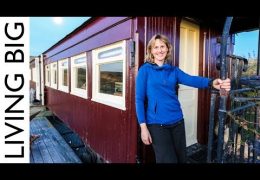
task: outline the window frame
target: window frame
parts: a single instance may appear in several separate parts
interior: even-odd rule
[[[32,81],[32,68],[30,68],[30,70],[29,81]]]
[[[45,65],[45,86],[50,87],[52,86],[50,86],[51,84],[51,73],[50,64],[46,64],[48,65]],[[49,82],[48,79],[48,72],[49,74]]]
[[[59,87],[58,85],[58,90],[68,93],[69,91],[69,70],[68,72],[69,68],[69,63],[68,58],[60,60],[58,62],[58,72],[59,70],[58,77],[58,81]],[[67,86],[64,86],[63,83],[63,70],[64,70],[67,69]],[[68,64],[64,66],[63,64],[66,63]]]
[[[71,68],[70,66],[71,74],[71,81],[70,83],[71,87],[71,91],[70,93],[76,96],[78,96],[82,98],[87,99],[88,97],[88,82],[87,77],[88,79],[87,73],[88,75],[87,64],[87,56],[86,52],[79,54],[71,57]],[[84,64],[86,68],[86,90],[75,87],[76,86],[75,81],[76,83],[75,70],[74,68],[78,67],[82,67]],[[85,58],[85,62],[77,64],[74,63],[75,59]]]
[[[50,87],[54,89],[57,89],[58,85],[58,63],[56,62],[54,62],[50,64],[51,68],[50,69],[51,73],[50,74],[51,79],[50,80]],[[55,75],[54,71],[56,71],[56,83],[54,83],[55,81],[54,82]],[[55,66],[56,65],[56,67],[52,67]]]
[[[36,82],[36,67],[33,67],[32,70],[32,81],[35,82]]]
[[[126,90],[126,40],[124,40],[105,46],[92,50],[92,67],[93,71],[92,80],[92,98],[91,100],[99,103],[123,110],[126,110],[125,98]],[[122,84],[122,96],[119,96],[102,93],[99,92],[99,84],[100,80],[99,73],[99,65],[104,64],[106,64],[118,62],[118,60],[123,61],[122,66],[123,71]],[[98,57],[99,53],[101,53],[109,50],[119,48],[117,47],[122,47],[122,54],[112,57],[108,57],[102,58],[102,62],[99,62],[100,59]]]

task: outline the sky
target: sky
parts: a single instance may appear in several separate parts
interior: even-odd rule
[[[247,58],[249,58],[248,52],[249,54],[250,52],[250,56],[253,57],[257,58],[257,54],[258,50],[257,49],[258,45],[258,41],[259,31],[257,30],[254,31],[238,33],[239,34],[235,35],[235,39],[234,54],[240,56]]]
[[[39,55],[48,49],[55,44],[60,40],[79,26],[86,21],[90,17],[30,17],[30,56],[37,56]]]
[[[60,40],[79,26],[90,17],[30,17],[30,56],[37,56],[44,52]],[[257,56],[258,33],[258,29],[257,31],[238,33],[235,37],[235,43],[234,54],[243,57],[248,58],[248,53],[250,53],[251,57],[255,55],[256,58]]]

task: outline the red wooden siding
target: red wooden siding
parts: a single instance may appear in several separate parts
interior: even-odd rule
[[[54,113],[58,117],[70,126],[74,131],[78,133],[87,144],[107,160],[114,163],[134,163],[136,160],[137,130],[137,122],[135,118],[134,99],[134,85],[135,81],[134,68],[129,67],[129,58],[130,54],[128,45],[130,41],[127,41],[126,86],[126,111],[111,107],[91,100],[92,96],[92,52],[87,50],[91,50],[102,45],[109,44],[121,40],[131,38],[133,25],[132,19],[129,19],[111,27],[105,31],[101,32],[81,43],[57,54],[50,58],[48,52],[45,60],[50,60],[52,61],[77,54],[79,51],[87,51],[88,93],[88,99],[84,99],[64,92],[47,87],[47,105]],[[71,79],[71,73],[69,70],[69,82]],[[56,47],[63,47],[63,44]],[[101,22],[98,20],[97,24]]]
[[[180,22],[181,18],[173,17],[147,17],[146,19],[145,17],[146,25],[146,37],[145,35],[146,40],[145,44],[147,45],[152,36],[156,34],[162,34],[167,36],[172,44],[173,48],[172,53],[172,64],[178,66],[179,50],[179,40]]]
[[[89,99],[87,100],[82,98],[49,88],[48,99],[50,109],[61,119],[65,122],[76,132],[82,137],[84,141],[90,145],[96,152],[100,154],[106,159],[113,162],[134,162],[134,158],[130,156],[128,160],[126,156],[127,152],[127,138],[129,130],[127,127],[127,112],[100,104],[92,101]]]

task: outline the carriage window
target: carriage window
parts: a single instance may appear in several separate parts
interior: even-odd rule
[[[124,110],[125,110],[125,71],[126,55],[125,51],[126,41],[122,41],[117,43],[93,50],[93,76],[92,83],[93,81],[92,91],[93,95],[92,100],[107,105]]]
[[[71,94],[82,97],[87,99],[87,60],[86,53],[85,53],[72,57],[71,58]]]
[[[66,60],[61,60],[58,62],[59,66],[59,87],[58,89],[65,92],[68,92],[68,59],[64,59]]]
[[[45,73],[46,71],[45,78],[45,85],[49,87],[50,87],[50,65],[46,65],[45,68]]]
[[[50,75],[51,79],[51,87],[55,89],[57,89],[57,62],[53,62],[55,63],[51,63],[51,71]]]
[[[118,96],[122,96],[122,91],[123,69],[123,63],[124,62],[120,61],[119,62],[103,64],[99,65],[99,74],[100,78],[99,91],[101,93],[109,94]]]

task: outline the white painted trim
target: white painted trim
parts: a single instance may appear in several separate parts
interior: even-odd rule
[[[58,81],[58,90],[68,93],[69,91],[69,85],[68,87],[69,83],[68,64],[68,57],[67,59],[63,59],[58,61],[58,73],[59,71],[58,76],[59,74]],[[67,86],[64,86],[63,83],[63,72],[66,68],[67,70]],[[66,65],[63,64],[66,63]]]
[[[45,66],[45,86],[50,87],[51,79],[51,73],[50,64],[46,65]],[[49,74],[49,80],[48,77],[48,72]]]
[[[87,73],[88,72],[87,69],[87,58],[86,53],[84,53],[71,57],[71,91],[70,93],[76,96],[83,97],[81,98],[87,99],[88,97],[88,90],[87,92],[88,87],[88,83],[87,78],[88,78]],[[75,87],[76,86],[75,69],[75,68],[79,67],[83,67],[85,66],[86,68],[86,90],[85,90]],[[81,58],[85,58],[85,62],[83,63],[75,64],[75,60],[79,59]]]
[[[41,54],[40,59],[40,63],[41,61],[40,65],[41,73],[40,72],[41,79],[41,83],[40,81],[41,85],[41,105],[45,105],[44,96],[45,95],[44,90],[44,81],[45,79],[43,75],[44,75],[44,63],[42,62],[44,62],[43,58],[43,54]]]
[[[36,82],[36,78],[37,80],[36,75],[36,67],[33,67],[32,70],[32,81],[35,82]]]
[[[99,48],[92,51],[92,68],[93,72],[92,79],[92,99],[90,100],[100,103],[117,108],[122,110],[126,110],[125,98],[126,80],[126,41],[119,41],[121,42],[114,43],[114,44]],[[123,80],[122,85],[123,83],[122,92],[122,96],[118,96],[101,93],[100,94],[98,90],[99,88],[99,79],[100,81],[99,72],[99,65],[109,63],[118,62],[118,60],[122,60],[123,62]],[[99,63],[98,54],[100,53],[107,50],[116,48],[118,47],[122,47],[122,54],[113,57],[103,58]]]
[[[36,83],[36,99],[39,100],[40,100],[40,92],[41,94],[40,85],[40,73],[39,75],[40,71],[40,60],[37,56],[37,58],[35,58],[35,75],[34,79]]]
[[[199,26],[193,23],[183,20],[182,21],[180,27],[180,45],[179,60],[180,58],[179,66],[183,71],[191,75],[197,76],[199,68],[199,34],[200,30]],[[179,84],[179,91],[178,95],[181,105],[184,117],[185,123],[186,141],[186,145],[189,146],[193,144],[197,143],[197,125],[198,103],[198,90],[199,89]]]
[[[56,62],[54,62],[50,64],[51,68],[50,67],[51,71],[51,84],[50,84],[52,88],[57,89],[58,79],[58,63]],[[55,70],[56,72],[56,78],[55,75]],[[56,84],[55,81],[55,77],[56,79]]]

